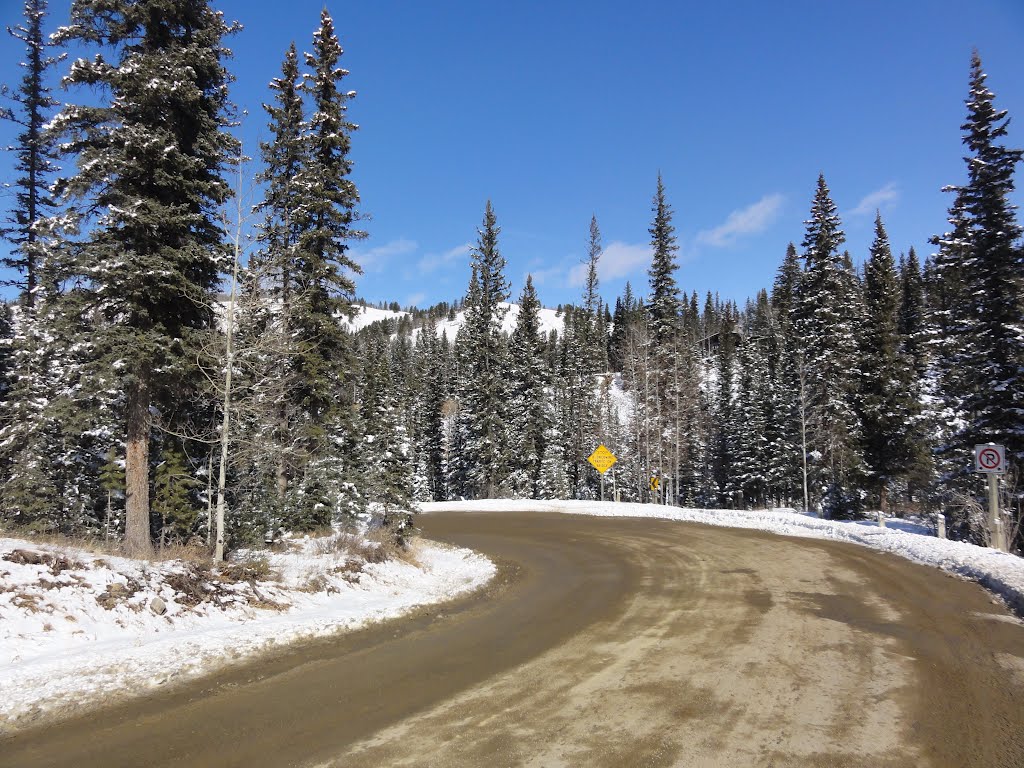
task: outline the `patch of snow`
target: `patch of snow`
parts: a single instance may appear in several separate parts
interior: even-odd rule
[[[347,317],[341,320],[343,327],[353,332],[357,332],[375,322],[390,319],[398,319],[409,316],[409,312],[388,310],[367,306],[357,306],[355,315],[350,321]]]
[[[226,663],[250,657],[271,647],[349,630],[403,614],[418,606],[443,601],[476,589],[492,577],[496,569],[489,560],[469,550],[415,541],[411,562],[362,563],[355,571],[346,567],[350,557],[310,538],[297,541],[297,552],[268,554],[267,562],[280,578],[229,583],[190,580],[209,593],[202,601],[181,590],[179,578],[196,568],[180,561],[150,563],[85,552],[71,548],[0,537],[0,735],[16,726],[18,719],[67,713],[95,698],[145,693],[148,689],[202,675]]]

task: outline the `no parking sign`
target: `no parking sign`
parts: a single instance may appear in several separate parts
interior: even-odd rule
[[[975,468],[977,472],[993,474],[1004,474],[1006,471],[1006,464],[1005,447],[1001,445],[991,444],[975,445]]]

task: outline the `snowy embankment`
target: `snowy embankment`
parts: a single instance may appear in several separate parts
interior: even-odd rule
[[[23,540],[0,538],[0,735],[40,716],[64,716],[91,702],[183,681],[277,646],[348,630],[400,615],[416,607],[453,598],[485,584],[496,571],[490,560],[469,551],[416,540],[405,560],[375,561],[373,546],[350,536],[293,540],[288,550],[213,570],[205,563],[184,561],[145,562]]]
[[[937,538],[926,525],[897,519],[888,519],[885,529],[870,521],[837,521],[823,520],[788,509],[750,511],[710,509],[689,509],[649,504],[581,501],[483,500],[478,501],[426,503],[420,505],[423,512],[460,511],[494,511],[555,512],[583,515],[657,518],[728,527],[754,529],[778,534],[845,541],[883,551],[975,581],[1005,600],[1018,615],[1024,616],[1024,558],[971,544]]]

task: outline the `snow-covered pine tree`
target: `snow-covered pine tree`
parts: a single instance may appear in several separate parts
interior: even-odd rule
[[[861,359],[862,380],[860,398],[860,411],[862,415],[864,458],[870,473],[872,502],[885,512],[891,505],[890,493],[894,483],[902,480],[909,470],[915,452],[912,442],[912,426],[920,401],[911,364],[902,348],[899,328],[900,284],[884,225],[879,213],[875,222],[875,235],[864,270],[864,296],[866,308]]]
[[[734,406],[736,366],[735,318],[727,304],[717,335],[718,343],[715,358],[716,381],[713,392],[713,430],[710,449],[717,500],[716,506],[730,508],[735,506],[729,492],[734,486],[734,462],[738,451]]]
[[[651,236],[652,262],[648,272],[651,290],[648,307],[651,338],[656,347],[665,343],[676,332],[679,322],[680,308],[679,289],[674,276],[678,266],[676,260],[678,249],[672,221],[673,213],[665,195],[665,189],[659,172],[656,191],[652,206],[654,218],[649,231]]]
[[[501,331],[501,325],[506,309],[500,305],[509,298],[509,284],[504,274],[505,260],[498,247],[499,227],[491,204],[488,200],[477,242],[472,252],[472,276],[465,302],[466,321],[461,333],[459,360],[461,382],[459,407],[464,443],[466,493],[476,498],[495,498],[507,478],[508,442],[507,425],[507,343]]]
[[[595,215],[591,220],[587,247],[586,277],[584,287],[582,310],[586,318],[586,322],[581,324],[579,329],[584,371],[593,374],[602,370],[602,363],[605,356],[603,351],[606,341],[599,332],[599,315],[601,311],[601,301],[599,293],[598,265],[603,248],[597,220]]]
[[[445,404],[450,397],[449,368],[450,364],[437,332],[436,321],[429,315],[420,330],[412,361],[412,365],[417,384],[411,409],[414,425],[411,437],[414,443],[417,460],[417,472],[422,475],[423,495],[430,497],[419,500],[446,500],[446,485],[444,477],[445,437]]]
[[[768,375],[766,362],[761,347],[767,339],[748,336],[740,346],[738,357],[738,381],[736,401],[733,411],[733,423],[728,431],[733,435],[734,442],[732,472],[728,480],[727,490],[737,492],[745,507],[762,507],[766,504],[769,491],[768,452],[768,412],[770,405],[767,395],[768,387]]]
[[[104,319],[95,327],[96,366],[117,370],[126,398],[122,415],[126,448],[126,544],[141,555],[152,551],[150,527],[150,446],[154,404],[172,405],[185,381],[196,373],[191,346],[198,332],[208,332],[215,324],[214,304],[225,247],[218,209],[231,193],[222,173],[225,162],[236,153],[236,142],[229,133],[228,73],[222,62],[229,54],[222,41],[232,30],[205,0],[130,1],[126,0],[73,0],[70,24],[55,35],[55,41],[98,48],[98,56],[76,60],[65,82],[100,94],[100,101],[66,106],[53,123],[64,139],[64,150],[77,157],[77,173],[57,184],[70,200],[72,213],[92,223],[76,246],[67,271],[83,286],[74,295],[80,307],[97,309]]]
[[[801,344],[798,353],[805,374],[808,426],[808,447],[811,453],[812,496],[827,517],[848,517],[861,509],[860,482],[864,474],[860,447],[861,427],[855,407],[859,381],[858,342],[850,302],[855,299],[856,280],[839,248],[845,238],[825,178],[820,175],[803,242],[805,270],[799,283],[798,300],[794,312],[794,331]]]
[[[304,57],[311,70],[299,87],[311,100],[311,115],[303,135],[303,164],[294,181],[298,189],[290,217],[298,231],[290,270],[291,284],[288,306],[288,334],[292,381],[290,396],[297,415],[290,435],[319,466],[332,465],[331,475],[344,474],[344,461],[356,462],[355,456],[346,455],[341,446],[358,446],[351,421],[351,373],[354,369],[350,337],[341,321],[353,311],[355,284],[352,276],[362,271],[350,255],[351,242],[367,235],[357,227],[359,194],[351,178],[350,137],[356,126],[347,119],[347,106],[355,92],[341,90],[341,82],[349,72],[338,66],[343,52],[329,12],[324,8],[313,42],[313,51]],[[321,517],[313,494],[304,495],[311,502],[303,505],[312,518]],[[297,522],[303,518],[303,510],[297,510]]]
[[[1021,230],[1011,198],[1015,188],[1013,174],[1024,153],[1004,145],[1009,120],[1005,110],[997,110],[977,51],[972,56],[963,142],[967,148],[967,184],[945,188],[957,195],[949,210],[950,231],[932,240],[940,247],[931,266],[928,284],[931,342],[943,411],[938,415],[944,439],[938,450],[945,490],[971,490],[971,451],[976,443],[994,442],[1006,445],[1012,475],[1019,478],[1024,459],[1024,341],[1018,329],[1024,312],[1024,251],[1020,244]],[[1020,495],[1013,502],[1013,514],[1020,518]]]
[[[412,465],[410,461],[410,443],[391,371],[388,340],[382,331],[372,330],[361,342],[360,358],[363,362],[363,375],[360,383],[359,410],[361,423],[362,445],[359,452],[364,475],[362,483],[369,500],[375,504],[380,516],[380,524],[402,540],[411,522],[412,500]]]
[[[14,103],[13,108],[0,107],[0,118],[11,120],[20,127],[13,150],[17,159],[15,167],[18,176],[14,182],[16,204],[7,222],[0,226],[0,235],[15,246],[15,251],[2,259],[3,265],[18,272],[16,280],[4,282],[22,288],[22,303],[29,308],[34,306],[40,269],[45,256],[46,240],[46,219],[56,206],[50,190],[51,180],[58,169],[55,163],[58,156],[57,137],[45,128],[55,107],[59,106],[46,83],[47,72],[67,55],[49,53],[56,46],[44,35],[43,25],[47,12],[48,0],[26,0],[24,7],[24,24],[7,28],[10,35],[26,45],[26,61],[21,64],[24,72],[20,85],[14,89],[2,86],[0,93]]]
[[[927,357],[925,349],[925,307],[922,268],[915,249],[911,246],[907,257],[901,260],[899,268],[900,288],[899,331],[902,341],[903,352],[910,358],[915,375],[919,379],[923,378],[927,369]]]
[[[971,299],[964,307],[972,320],[973,332],[964,342],[962,364],[976,372],[976,387],[963,392],[963,407],[972,417],[955,438],[967,460],[974,443],[989,442],[1004,443],[1017,468],[1024,464],[1024,340],[1018,330],[1024,313],[1024,254],[1019,241],[1022,233],[1011,198],[1014,190],[1014,173],[1024,151],[1004,146],[1008,120],[1006,111],[995,109],[993,92],[985,85],[986,77],[977,51],[972,58],[967,120],[964,125],[968,182],[956,190],[963,207],[966,226],[964,275]]]
[[[516,495],[523,498],[536,498],[542,459],[544,455],[547,412],[546,391],[548,372],[545,362],[545,341],[540,332],[540,303],[533,285],[532,276],[528,275],[519,302],[520,311],[517,325],[511,336],[509,346],[509,437],[511,444],[509,486]]]

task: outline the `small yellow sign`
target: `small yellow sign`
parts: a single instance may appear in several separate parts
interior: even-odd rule
[[[599,472],[603,474],[609,470],[618,460],[613,453],[602,444],[589,456],[588,460]]]
[[[657,491],[660,486],[660,478],[657,476],[652,476],[650,479],[650,491]]]

